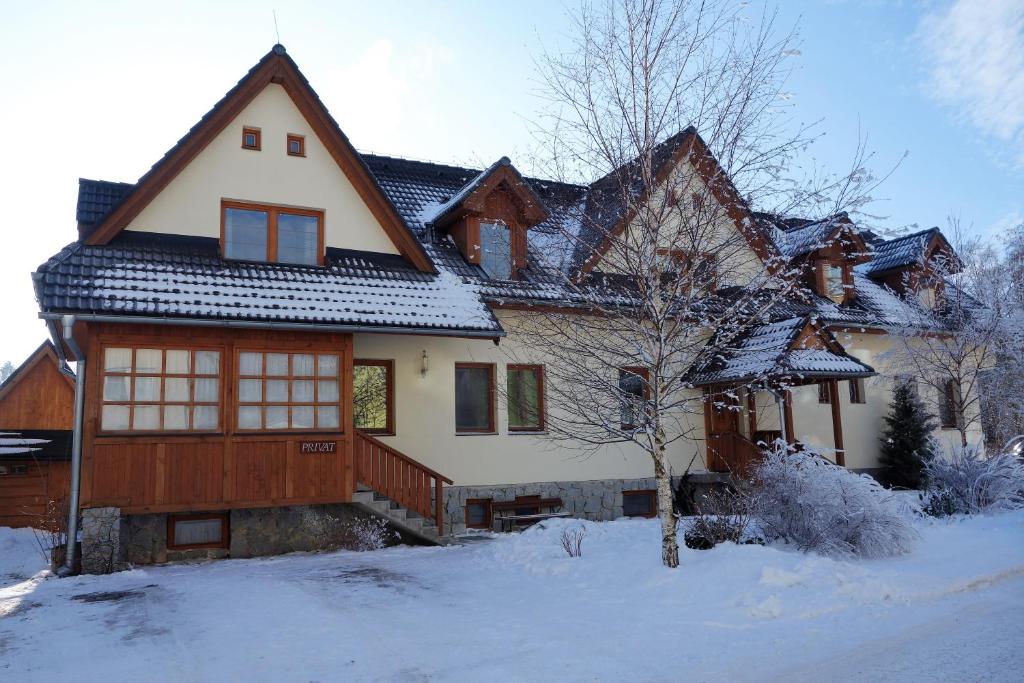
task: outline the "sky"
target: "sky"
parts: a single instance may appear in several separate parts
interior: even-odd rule
[[[0,283],[6,305],[0,359],[20,363],[46,337],[32,290],[31,271],[76,238],[75,207],[78,177],[135,182],[280,38],[358,150],[481,167],[506,154],[527,172],[532,125],[541,106],[534,60],[542,48],[556,50],[565,43],[573,1],[519,0],[512,2],[280,2],[17,2],[2,0],[0,65],[7,79],[0,107],[0,130],[7,130],[0,155],[0,197],[5,214]],[[1024,219],[1024,0],[819,1],[786,0],[776,6],[779,28],[798,27],[799,52],[788,88],[795,119],[817,123],[821,136],[805,160],[836,172],[847,168],[860,135],[867,135],[874,170],[883,174],[899,163],[869,208],[891,230],[942,225],[955,215],[976,234],[993,238]],[[758,0],[743,9],[758,15],[767,0]]]

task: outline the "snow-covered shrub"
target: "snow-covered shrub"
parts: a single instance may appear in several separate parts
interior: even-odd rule
[[[926,464],[927,488],[922,497],[922,508],[925,513],[934,516],[943,516],[955,514],[972,514],[1024,507],[1024,465],[1015,454],[998,454],[987,458],[977,446],[954,447],[949,458],[936,458]]]
[[[701,497],[699,502],[695,503],[696,515],[689,524],[684,534],[684,543],[691,549],[710,549],[722,542],[745,543],[764,543],[758,538],[750,535],[750,499],[743,494],[733,490],[718,490]]]
[[[347,520],[343,520],[321,509],[307,508],[303,513],[303,525],[311,539],[314,550],[324,550],[343,549],[357,551],[377,550],[387,546],[390,536],[386,520],[374,517],[359,517]]]
[[[779,442],[765,454],[761,464],[755,468],[753,487],[749,494],[752,517],[769,540],[780,540],[804,550],[831,556],[883,557],[908,552],[917,536],[908,519],[900,513],[895,500],[877,481],[867,475],[853,473],[828,461],[809,448],[795,453],[784,443]]]

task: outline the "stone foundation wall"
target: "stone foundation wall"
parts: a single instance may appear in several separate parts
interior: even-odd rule
[[[465,523],[465,504],[468,499],[490,499],[494,502],[513,501],[517,496],[538,495],[544,498],[561,498],[563,505],[561,510],[570,513],[575,517],[598,521],[618,519],[623,513],[622,491],[656,489],[655,478],[635,479],[616,479],[581,481],[547,482],[492,486],[460,486],[446,487],[444,511],[447,528],[462,528]],[[673,491],[678,484],[679,478],[673,477]]]

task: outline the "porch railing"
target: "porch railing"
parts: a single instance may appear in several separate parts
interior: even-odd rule
[[[452,480],[427,467],[380,441],[359,430],[355,430],[354,450],[356,481],[393,500],[403,507],[413,511],[425,518],[433,520],[437,527],[439,537],[443,535],[443,484],[453,484]]]
[[[750,472],[751,467],[759,462],[762,456],[762,448],[739,433],[708,434],[706,445],[708,458],[707,466],[709,470],[717,472],[729,472],[743,476]]]

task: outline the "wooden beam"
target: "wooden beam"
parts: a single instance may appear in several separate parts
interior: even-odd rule
[[[838,380],[830,380],[828,383],[829,387],[834,439],[834,445],[836,452],[836,464],[845,467],[845,455],[843,439],[841,416],[839,384]]]
[[[793,420],[792,399],[792,392],[787,388],[784,392],[784,401],[783,399],[784,408],[785,434],[787,443],[791,445],[795,443]]]
[[[757,430],[757,420],[756,393],[752,390],[747,390],[747,406],[749,436],[752,441]]]

